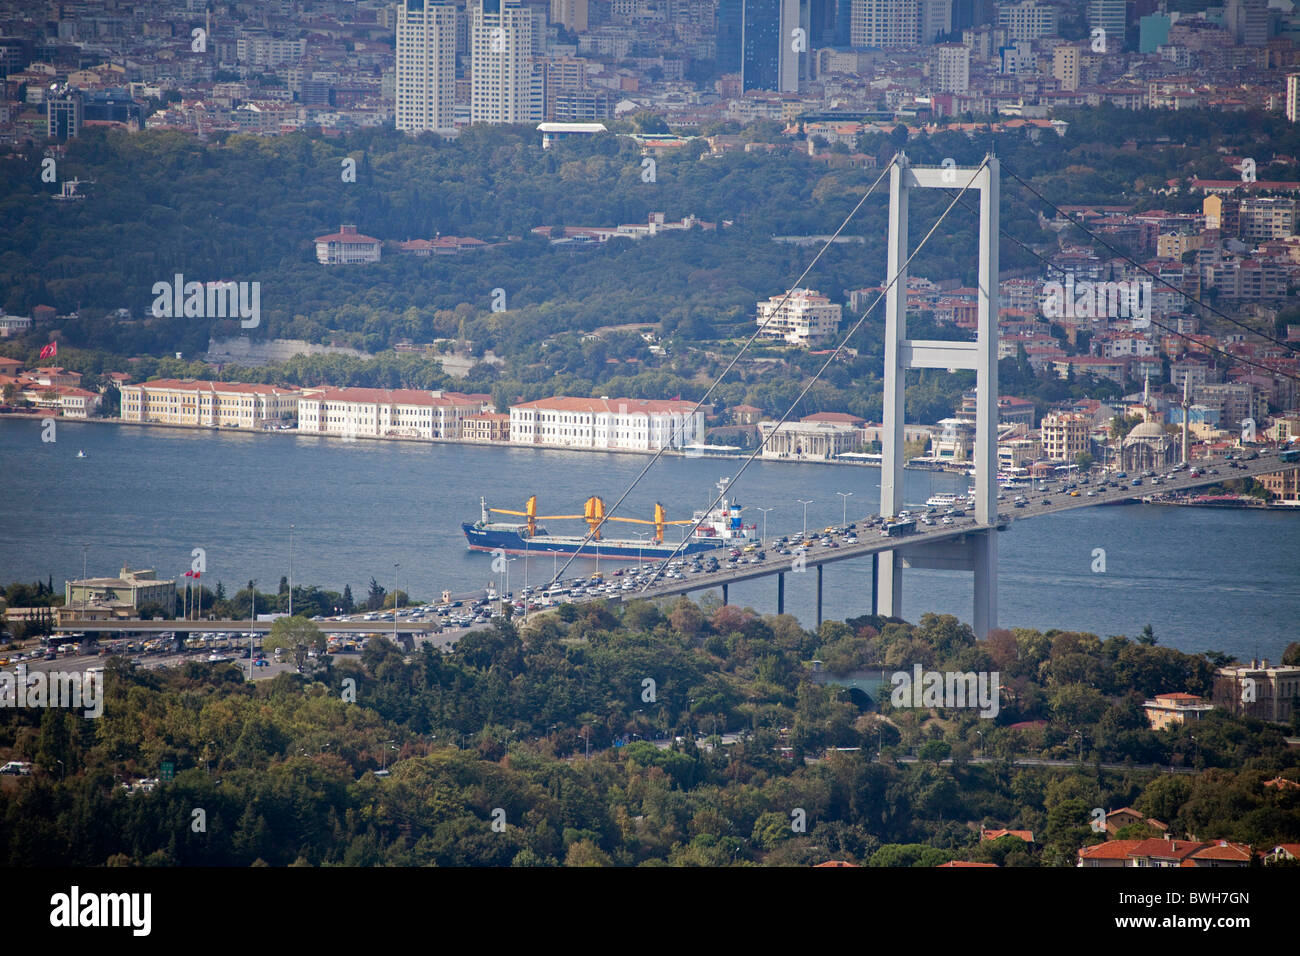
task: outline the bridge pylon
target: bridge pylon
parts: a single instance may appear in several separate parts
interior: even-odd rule
[[[881,491],[881,516],[892,519],[903,506],[905,395],[907,369],[968,369],[976,371],[975,502],[976,531],[953,541],[897,548],[880,554],[875,581],[879,614],[898,616],[902,614],[902,571],[904,567],[972,570],[974,577],[973,629],[981,639],[997,625],[997,409],[999,185],[999,161],[991,154],[977,167],[914,167],[901,152],[891,168],[888,238],[888,276],[893,282],[886,293],[886,316]],[[977,336],[973,343],[908,339],[906,325],[909,192],[913,189],[960,189],[968,185],[980,195]]]

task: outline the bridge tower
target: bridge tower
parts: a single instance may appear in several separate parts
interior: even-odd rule
[[[997,475],[999,162],[990,154],[979,167],[913,167],[901,152],[890,171],[890,208],[888,234],[888,277],[897,277],[886,293],[886,315],[881,494],[881,516],[894,517],[903,506],[905,391],[907,369],[975,369],[977,380],[976,438],[974,452],[976,530],[957,539],[881,552],[875,566],[876,613],[897,616],[902,614],[902,571],[904,567],[967,570],[974,574],[974,631],[980,639],[997,626]],[[906,327],[909,194],[912,189],[959,189],[967,185],[979,194],[978,296],[977,339],[973,342],[909,340]]]

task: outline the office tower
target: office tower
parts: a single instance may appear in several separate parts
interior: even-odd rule
[[[1019,3],[1002,4],[997,9],[998,26],[1008,29],[1011,40],[1031,40],[1057,34],[1057,12],[1055,7],[1032,0],[1023,0]]]
[[[471,30],[472,61],[471,100],[471,121],[496,124],[534,122],[542,118],[542,84],[533,62],[533,25],[531,11],[517,0],[483,0],[472,9]]]
[[[566,30],[573,32],[586,32],[588,27],[589,0],[550,0],[550,22],[563,26]]]
[[[1237,44],[1251,46],[1262,46],[1268,43],[1270,28],[1270,17],[1267,0],[1227,0],[1224,11],[1224,27],[1234,35]]]
[[[742,91],[765,90],[783,92],[798,92],[801,59],[806,59],[808,40],[808,24],[801,16],[800,0],[744,0],[742,10],[741,61]],[[795,49],[795,31],[798,27],[804,29],[802,51]]]
[[[1293,73],[1286,76],[1286,117],[1289,122],[1294,123],[1300,122],[1300,73]]]
[[[45,99],[47,111],[47,137],[64,140],[77,137],[84,122],[84,97],[81,90],[64,88],[57,91],[52,90],[47,92]]]
[[[920,0],[919,23],[919,39],[924,44],[934,43],[937,37],[950,33],[953,28],[953,0]]]
[[[1106,44],[1106,52],[1118,52],[1123,49],[1125,33],[1127,0],[1089,0],[1087,11],[1087,15],[1090,32],[1099,28],[1105,30]]]
[[[455,80],[455,39],[456,9],[451,4],[426,0],[403,0],[398,9],[396,41],[396,129],[405,131],[448,130],[454,128],[453,111]]]

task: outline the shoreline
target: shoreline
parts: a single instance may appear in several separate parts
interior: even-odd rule
[[[301,432],[296,429],[254,429],[135,421],[102,417],[72,418],[19,412],[0,415],[0,422],[11,419],[43,421],[50,418],[57,422],[116,425],[185,431],[251,435],[284,435],[305,438],[325,439],[348,443],[361,441],[499,448],[525,450],[645,456],[654,456],[657,450],[619,449],[518,444],[507,441],[475,441],[460,439],[434,439],[404,436],[392,436],[317,434]],[[759,456],[759,462],[865,467],[879,470],[882,466],[874,462],[810,458],[774,458]],[[746,456],[742,454],[717,454],[669,449],[663,452],[663,457],[704,459],[743,462]],[[938,473],[967,477],[965,467],[959,470],[905,466],[906,471]]]

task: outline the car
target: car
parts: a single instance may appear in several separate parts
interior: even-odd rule
[[[268,661],[264,658],[259,658],[253,661],[253,667],[266,667],[270,666]]]
[[[1076,490],[1074,490],[1070,492],[1070,496],[1073,497],[1079,497],[1080,495],[1080,491]]]
[[[10,761],[0,767],[0,774],[7,775],[31,775],[32,763],[21,761]]]
[[[954,519],[948,516],[944,516],[941,520],[942,525],[950,525],[954,524]]]
[[[1041,503],[1045,506],[1049,505],[1052,503],[1050,498],[1044,498]]]
[[[1086,496],[1093,497],[1097,496],[1097,491],[1091,489],[1086,492]]]

